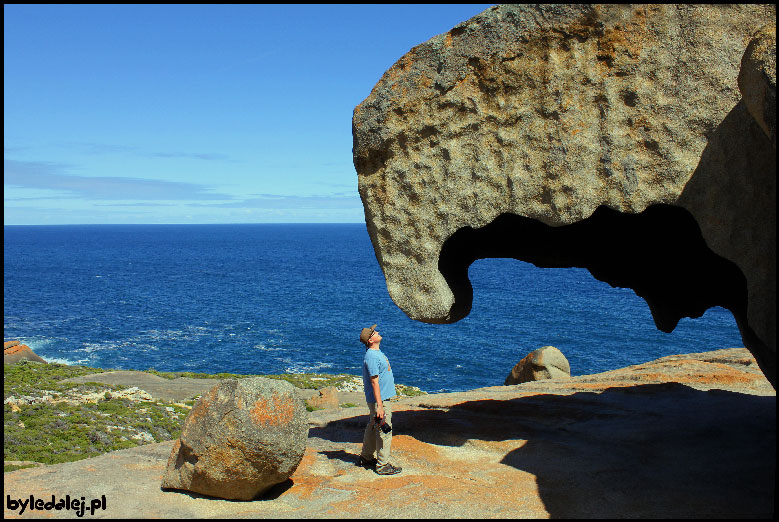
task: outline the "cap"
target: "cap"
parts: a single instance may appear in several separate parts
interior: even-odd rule
[[[364,344],[366,344],[368,340],[372,335],[375,330],[377,325],[375,324],[368,328],[364,328],[361,330],[360,337],[360,341]]]

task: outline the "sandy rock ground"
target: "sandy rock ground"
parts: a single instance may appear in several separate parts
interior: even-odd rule
[[[394,402],[393,462],[403,467],[401,474],[384,478],[355,465],[368,412],[367,407],[347,408],[310,412],[309,444],[302,462],[292,477],[260,498],[246,502],[217,499],[186,492],[160,489],[160,481],[174,441],[142,446],[76,462],[20,470],[4,474],[5,518],[77,518],[75,510],[10,509],[8,499],[75,499],[96,500],[96,509],[83,517],[118,518],[422,518],[543,518],[560,517],[647,518],[772,517],[774,511],[776,423],[775,392],[745,349],[728,349],[698,354],[679,355],[600,374],[451,393],[404,398]],[[156,394],[138,381],[129,383]]]

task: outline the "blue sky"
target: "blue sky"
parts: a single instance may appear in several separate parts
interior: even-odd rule
[[[489,4],[461,5],[193,5],[187,6],[127,5],[4,5],[4,224],[195,223],[324,222],[364,222],[352,158],[351,115],[389,66],[414,46],[489,8]]]

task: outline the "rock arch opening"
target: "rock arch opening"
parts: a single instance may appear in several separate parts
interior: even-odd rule
[[[743,324],[747,305],[747,285],[745,276],[737,266],[709,249],[693,216],[684,208],[663,204],[651,206],[639,214],[625,214],[602,205],[587,219],[569,225],[552,227],[537,220],[511,214],[502,214],[491,223],[479,229],[468,227],[460,229],[444,243],[437,265],[456,298],[447,322],[454,322],[466,317],[471,310],[473,291],[467,270],[475,260],[489,258],[514,258],[544,268],[584,267],[597,279],[616,287],[630,288],[648,303],[657,328],[665,332],[672,332],[682,317],[700,318],[710,307],[720,306],[731,311],[739,324]]]

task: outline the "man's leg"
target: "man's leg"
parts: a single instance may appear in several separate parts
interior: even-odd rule
[[[377,447],[377,440],[378,438],[377,429],[374,425],[373,420],[376,414],[376,403],[368,403],[370,413],[369,417],[369,421],[365,429],[361,454],[362,458],[366,460],[374,460]]]
[[[375,442],[377,450],[377,468],[389,463],[392,438],[393,432],[385,433],[377,426],[373,428],[376,433]],[[391,426],[392,424],[392,412],[390,404],[388,401],[384,401],[385,419],[385,423]]]

